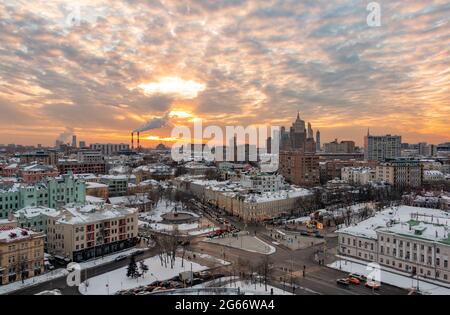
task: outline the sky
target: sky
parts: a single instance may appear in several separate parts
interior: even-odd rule
[[[130,132],[151,119],[165,117],[171,122],[161,128],[144,133],[143,145],[152,146],[170,137],[172,127],[192,123],[194,119],[202,119],[204,125],[290,125],[299,111],[302,119],[311,122],[314,130],[320,129],[323,142],[337,139],[354,141],[361,145],[368,128],[375,134],[401,134],[404,142],[442,143],[450,140],[450,0],[380,0],[380,26],[374,27],[367,24],[369,1],[355,0],[213,0],[113,0],[81,0],[77,1],[49,0],[0,0],[0,143],[37,144],[52,145],[61,134],[77,133],[78,139],[88,142],[129,142]]]

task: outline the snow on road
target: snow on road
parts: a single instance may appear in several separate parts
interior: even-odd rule
[[[240,291],[246,294],[247,295],[271,295],[272,289],[273,291],[273,295],[292,295],[292,293],[283,290],[269,285],[267,285],[267,292],[264,283],[258,283],[260,282],[252,283],[249,281],[245,281],[239,280],[241,281],[231,282],[225,287],[236,288],[240,288]]]
[[[207,270],[209,268],[184,259],[184,267],[181,267],[181,258],[177,257],[176,259],[174,268],[161,266],[160,258],[155,256],[144,261],[149,268],[149,271],[144,278],[132,279],[126,277],[127,267],[120,268],[93,278],[88,279],[86,287],[86,282],[82,283],[79,288],[79,293],[86,295],[104,295],[113,294],[121,290],[136,288],[137,287],[150,284],[157,281],[167,280],[176,276],[181,272],[191,270],[191,263],[193,272]]]

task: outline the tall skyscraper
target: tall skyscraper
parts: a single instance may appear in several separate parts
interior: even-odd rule
[[[74,135],[72,137],[72,147],[76,148],[77,146],[77,137],[78,136]]]
[[[370,161],[380,161],[382,162],[391,159],[397,158],[401,156],[401,136],[392,135],[378,136],[374,136],[370,135],[370,130],[364,140],[364,148],[365,160]]]
[[[305,126],[305,121],[304,121],[300,118],[300,114],[298,113],[296,121],[293,124],[290,129],[290,133],[291,147],[294,150],[303,150],[305,149],[305,145],[307,132]]]
[[[317,130],[316,135],[316,151],[321,151],[321,135],[320,130]]]
[[[319,171],[319,157],[315,154],[316,150],[316,143],[314,139],[314,132],[310,123],[307,126],[308,129],[305,128],[305,122],[300,117],[299,113],[296,120],[293,124],[288,135],[289,141],[288,140],[289,145],[281,146],[279,157],[280,166],[279,170],[280,174],[284,176],[288,182],[293,184],[310,186],[319,183],[320,176]]]

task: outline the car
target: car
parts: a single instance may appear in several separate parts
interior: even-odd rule
[[[351,275],[350,273],[348,277],[352,277],[357,279],[361,281],[362,282],[367,280],[366,276],[355,273],[352,273]]]
[[[336,281],[338,285],[348,287],[350,284],[349,280],[344,278],[345,279],[337,279],[337,281]]]
[[[116,257],[115,260],[117,262],[122,261],[128,258],[127,257],[126,255],[120,255]]]
[[[373,281],[367,281],[365,284],[365,286],[371,289],[375,290],[379,290],[381,288],[381,284],[377,282]]]
[[[349,283],[356,285],[360,285],[361,283],[362,282],[358,279],[354,277],[349,277],[348,279]]]

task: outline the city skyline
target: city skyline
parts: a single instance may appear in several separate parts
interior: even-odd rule
[[[398,134],[408,143],[426,142],[436,144],[450,141],[450,112],[448,27],[450,4],[445,1],[392,1],[381,4],[381,27],[367,26],[367,1],[271,1],[263,4],[247,1],[185,1],[146,1],[78,1],[76,6],[57,0],[50,2],[0,1],[3,24],[0,33],[2,40],[0,72],[0,143],[53,145],[59,135],[69,129],[87,143],[104,142],[129,143],[130,132],[147,121],[160,117],[168,117],[172,125],[189,124],[196,117],[213,126],[259,124],[289,126],[299,110],[303,119],[312,123],[314,131],[320,129],[323,143],[337,139],[354,141],[361,146],[368,127],[375,134]],[[155,146],[170,135],[171,125],[144,133],[142,146]]]

